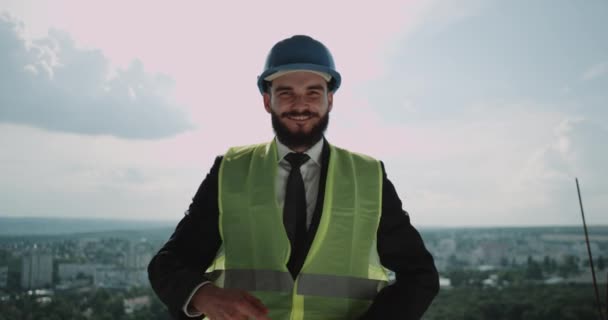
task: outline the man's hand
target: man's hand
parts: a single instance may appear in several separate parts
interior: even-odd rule
[[[266,316],[268,310],[261,301],[256,298],[245,291],[234,289],[224,289],[217,287],[212,284],[208,284],[198,289],[191,300],[192,307],[205,314],[211,320],[247,320],[251,319],[260,320],[271,320]]]

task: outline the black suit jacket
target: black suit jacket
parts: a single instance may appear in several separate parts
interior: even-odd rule
[[[379,292],[363,319],[419,319],[426,310],[439,290],[438,275],[431,254],[427,251],[417,230],[412,226],[408,215],[402,208],[402,204],[393,185],[388,179],[382,164],[383,180],[382,213],[377,234],[377,248],[382,265],[396,273],[396,281]],[[212,263],[221,244],[218,225],[218,175],[222,157],[217,157],[209,173],[200,186],[183,218],[168,241],[152,259],[148,268],[149,277],[152,287],[166,306],[175,319],[188,319],[182,311],[182,307],[195,287],[206,280],[204,272]],[[300,269],[316,233],[323,207],[325,184],[330,153],[330,149],[325,141],[322,154],[322,167],[317,202],[308,234],[305,252],[295,257],[298,269]]]

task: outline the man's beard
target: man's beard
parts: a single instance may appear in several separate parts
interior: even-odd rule
[[[298,113],[293,112],[289,113],[284,113],[280,116],[273,111],[271,113],[272,125],[276,135],[280,142],[292,149],[297,148],[310,148],[322,138],[328,126],[329,120],[329,112],[320,118],[319,122],[313,126],[310,132],[300,132],[294,133],[289,130],[289,128],[280,121],[280,117],[303,115],[310,115],[310,112]],[[313,114],[313,116],[318,116],[317,114]]]

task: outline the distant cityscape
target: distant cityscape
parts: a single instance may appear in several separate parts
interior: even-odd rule
[[[122,241],[115,239],[101,239],[89,238],[87,239],[80,239],[74,243],[70,242],[64,242],[58,245],[72,250],[57,254],[57,248],[49,247],[41,247],[37,243],[31,248],[25,248],[14,251],[18,256],[21,251],[21,289],[55,288],[62,290],[90,284],[96,287],[107,288],[124,288],[144,286],[148,283],[146,268],[152,256],[152,248],[144,239],[141,243]],[[90,259],[95,262],[81,262]],[[109,252],[115,249],[115,255]],[[108,256],[102,258],[104,254]]]
[[[121,312],[126,316],[147,308],[158,301],[150,289],[147,274],[147,264],[172,233],[172,227],[150,229],[42,235],[0,236],[0,306],[10,304],[26,295],[41,305],[49,304],[62,295],[77,293],[85,296],[99,290],[107,290],[140,293],[123,295]],[[495,228],[421,229],[421,234],[440,271],[442,291],[460,287],[473,286],[480,288],[502,288],[532,283],[547,286],[569,284],[591,285],[592,280],[584,237],[581,227],[535,227],[531,228]],[[605,286],[608,270],[608,227],[592,227],[590,241],[598,281]],[[90,312],[86,309],[78,311],[86,319],[91,319]]]
[[[32,225],[32,219],[26,219],[28,226],[34,230],[34,235],[4,235],[0,234],[0,307],[3,303],[10,304],[11,299],[20,299],[24,296],[28,296],[41,305],[47,305],[60,296],[75,293],[80,294],[84,297],[97,290],[124,291],[139,289],[140,295],[125,297],[122,302],[124,314],[132,314],[140,309],[149,307],[155,298],[151,292],[147,274],[147,266],[153,255],[168,238],[172,230],[168,227],[159,228],[155,225],[149,229],[140,226],[138,230],[125,230],[63,233],[57,228],[52,228],[51,235],[46,235],[40,230],[42,226]],[[99,225],[92,221],[90,226],[81,220],[78,225],[59,220],[59,224],[69,225],[69,230],[99,230]],[[10,223],[19,228],[17,223],[13,218]],[[105,223],[111,227],[117,223]],[[40,223],[49,223],[46,218]]]
[[[527,281],[541,281],[547,284],[566,283],[591,283],[592,279],[588,253],[582,227],[532,227],[530,228],[487,228],[423,230],[422,234],[428,249],[433,254],[437,268],[445,275],[455,270],[475,270],[489,273],[494,278],[505,270],[539,268],[534,276],[528,275]],[[608,256],[608,227],[595,227],[591,229],[590,246],[593,256],[598,280],[606,284]],[[487,278],[486,285],[501,285]],[[448,287],[452,279],[444,278],[444,285]],[[506,279],[502,285],[508,285]]]

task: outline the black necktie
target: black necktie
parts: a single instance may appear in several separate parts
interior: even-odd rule
[[[306,236],[306,224],[307,208],[304,182],[300,170],[300,166],[310,159],[308,155],[301,153],[289,153],[284,157],[291,164],[291,169],[287,180],[284,205],[283,217],[286,230],[291,243],[292,251],[288,262],[287,267],[294,278],[296,277],[297,273],[295,262],[297,256],[303,252]]]

